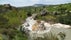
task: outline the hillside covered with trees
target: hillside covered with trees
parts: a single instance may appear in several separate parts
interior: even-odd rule
[[[14,7],[9,4],[0,5],[0,40],[27,40],[27,35],[25,35],[25,33],[18,30],[19,26],[24,23],[25,19],[28,17],[27,14],[31,15],[32,14],[38,14],[35,19],[40,20],[44,20],[48,22],[55,23],[60,23],[64,24],[71,25],[71,3],[67,3],[69,4],[65,4],[53,5],[42,5],[40,6],[36,5],[25,7]]]

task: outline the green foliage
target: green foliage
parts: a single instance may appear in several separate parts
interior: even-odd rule
[[[38,20],[43,20],[53,22],[57,22],[65,24],[71,25],[71,3],[67,4],[55,5],[53,5],[45,6],[46,7],[44,8],[44,6],[42,6],[36,7],[32,6],[19,8],[14,7],[16,8],[12,7],[12,9],[7,8],[2,5],[0,5],[0,33],[5,35],[9,37],[9,40],[13,40],[15,38],[17,40],[25,40],[28,38],[22,34],[24,33],[18,32],[17,34],[17,28],[20,27],[18,26],[22,24],[27,17],[27,13],[31,14],[36,13],[38,14],[36,18]],[[41,16],[40,12],[44,9],[46,9],[46,12],[47,10],[48,12],[50,13],[45,16]],[[58,12],[56,14],[52,12],[55,12],[53,11]],[[23,39],[23,37],[24,37],[24,38]]]
[[[0,36],[0,40],[3,40],[2,35],[1,33]]]
[[[27,40],[28,38],[28,36],[23,33],[19,31],[18,32],[15,37],[14,40]]]

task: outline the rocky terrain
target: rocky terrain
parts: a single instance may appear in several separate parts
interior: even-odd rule
[[[65,35],[65,34],[63,33],[64,31],[59,31],[54,33],[54,31],[56,31],[55,29],[54,31],[52,29],[56,28],[58,30],[60,29],[63,30],[63,29],[71,29],[71,26],[70,25],[61,24],[61,23],[54,23],[54,24],[52,24],[45,21],[42,21],[42,20],[41,21],[40,20],[34,20],[34,16],[36,15],[34,14],[26,19],[26,21],[24,22],[24,24],[22,24],[22,28],[21,28],[22,30],[21,31],[24,31],[27,34],[28,33],[29,40],[34,40],[34,39],[37,39],[39,36],[40,38],[44,38],[45,36],[44,36],[44,33],[45,35],[49,35],[50,32],[52,32],[52,34],[54,34],[58,36],[57,34],[61,34],[61,33]],[[65,40],[57,37],[57,38],[61,40]],[[52,31],[53,31],[53,32]],[[61,35],[60,36],[61,36]],[[69,39],[70,39],[70,38]],[[54,39],[53,40],[54,40]]]
[[[58,40],[57,34],[58,35],[59,33],[59,39],[61,34],[61,39],[64,40],[65,39],[66,40],[70,40],[71,35],[69,34],[71,34],[70,30],[71,32],[70,28],[71,24],[71,3],[66,3],[66,4],[52,5],[45,5],[39,4],[31,6],[26,7],[28,6],[24,7],[15,7],[9,4],[0,5],[0,40],[28,40],[28,35],[31,36],[32,39],[33,35],[35,36],[33,37],[37,38],[32,40],[50,40],[55,39],[53,40]],[[34,17],[31,16],[31,14],[37,14],[37,16],[34,15]],[[41,38],[39,34],[45,34],[43,35],[45,36],[41,35]],[[29,34],[29,33],[26,32],[30,32],[31,35],[32,34],[32,36],[30,35]],[[46,36],[45,33],[48,33]],[[21,25],[23,26],[20,26]]]

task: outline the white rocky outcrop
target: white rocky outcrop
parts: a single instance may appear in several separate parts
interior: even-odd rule
[[[55,23],[57,24],[52,24],[53,27],[60,28],[67,28],[65,29],[70,28],[71,28],[71,26],[69,25],[62,24],[60,23]]]
[[[59,28],[65,28],[66,29],[71,28],[71,26],[69,25],[67,25],[59,23],[51,24],[44,21],[34,20],[34,17],[33,16],[29,17],[28,17],[25,22],[26,23],[22,24],[22,30],[24,28],[26,32],[28,29],[30,32],[29,31],[29,36],[34,37],[43,37],[43,34],[47,33],[51,31],[52,27]],[[27,30],[26,30],[26,29],[27,29]]]
[[[51,24],[44,21],[34,20],[35,19],[31,16],[32,17],[28,17],[25,22],[26,23],[22,24],[23,28],[27,29],[31,31],[38,31],[44,30],[42,29],[48,30],[52,27],[61,28],[71,28],[71,26],[69,25],[67,25],[59,23]],[[40,30],[40,29],[41,29],[42,30]]]

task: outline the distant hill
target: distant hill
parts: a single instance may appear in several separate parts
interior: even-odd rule
[[[36,7],[43,6],[47,6],[44,4],[35,4],[32,6]]]

